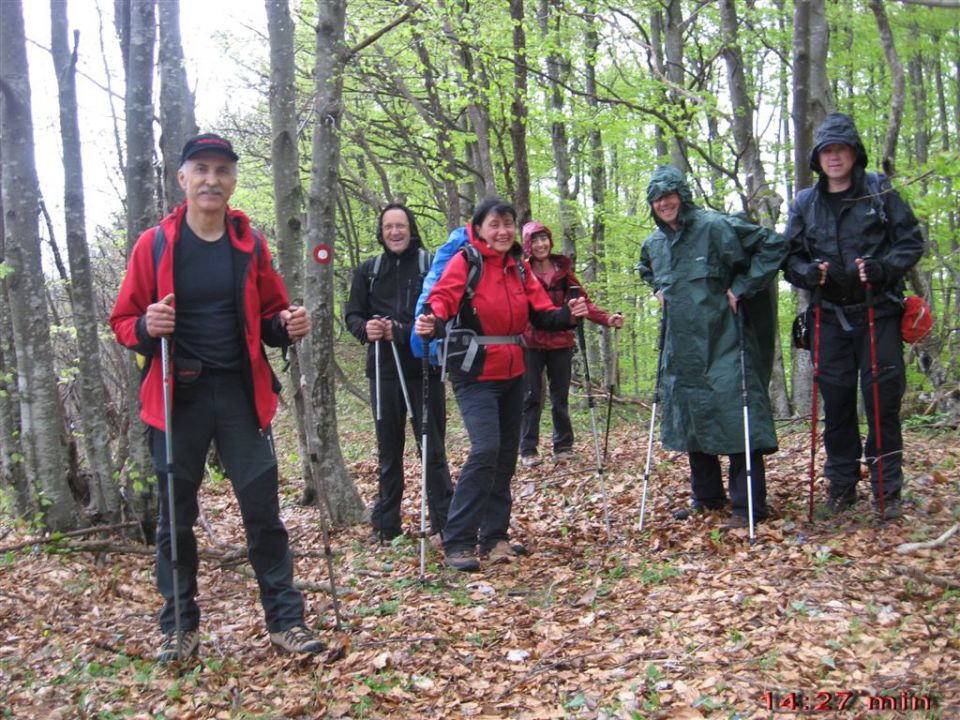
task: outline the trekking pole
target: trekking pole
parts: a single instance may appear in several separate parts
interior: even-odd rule
[[[170,555],[174,601],[176,644],[176,657],[178,661],[182,659],[180,655],[182,644],[181,607],[179,591],[179,575],[178,542],[176,525],[173,464],[174,460],[173,442],[172,403],[172,381],[170,369],[171,362],[169,340],[168,336],[161,336],[161,347],[165,450],[170,542]]]
[[[374,371],[375,373],[375,425],[379,443],[379,432],[380,428],[379,424],[382,419],[381,406],[381,373],[380,366],[381,342],[378,338],[374,343],[375,365]],[[384,546],[383,517],[383,507],[384,503],[383,488],[383,480],[378,466],[378,509],[380,514],[379,519],[379,526],[377,530],[380,546]],[[373,315],[372,319],[379,321],[380,315]]]
[[[381,404],[381,376],[380,367],[381,341],[376,339],[374,348],[375,358],[375,418],[377,422],[382,421]],[[373,315],[373,319],[380,320],[380,315]]]
[[[648,442],[643,484],[640,517],[638,528],[638,532],[643,532],[648,483],[650,475],[654,437],[662,374],[662,367],[666,325],[666,306],[664,305],[661,315],[658,343],[657,368],[654,392],[648,436]]]
[[[421,426],[421,489],[420,526],[420,565],[418,582],[424,583],[426,579],[426,555],[427,541],[426,518],[427,486],[427,469],[429,422],[429,373],[430,369],[429,354],[429,340],[425,339],[423,343],[422,372],[422,403]],[[433,314],[428,302],[423,307],[422,314],[429,316]]]
[[[334,568],[327,514],[332,518],[332,509],[324,480],[317,474],[316,478],[317,488],[323,504],[320,513],[321,533],[330,584],[330,591],[335,617],[336,631],[342,630],[342,622]],[[305,422],[305,438],[309,459],[315,469],[319,468],[319,453],[312,435],[316,430],[312,401],[312,397],[307,396],[307,380],[300,360],[299,347],[298,343],[293,343],[290,347],[292,358],[300,374],[300,387],[303,399]]]
[[[755,540],[752,470],[752,464],[750,438],[749,413],[746,361],[746,348],[744,328],[744,308],[741,302],[735,312],[740,351],[741,390],[743,417],[745,456],[745,462],[747,485],[749,540],[752,545]]]
[[[390,341],[390,345],[393,355],[396,369],[403,395],[407,412],[407,416],[411,424],[418,453],[421,453],[421,444],[416,434],[417,429],[415,424],[412,404],[408,389],[406,384],[401,361],[396,345],[395,341]]]
[[[617,371],[618,328],[614,327],[614,339],[612,345],[612,356],[610,381],[608,385],[608,397],[606,417],[606,424],[604,437],[603,454],[604,462],[608,453],[608,447],[614,390],[616,385]],[[615,315],[620,316],[622,313],[618,311]]]
[[[811,412],[811,444],[809,470],[809,488],[808,521],[812,523],[814,514],[814,495],[816,468],[817,431],[818,415],[818,400],[820,337],[821,315],[821,299],[822,291],[820,285],[813,292],[812,300],[814,309],[814,330],[811,348],[812,362],[812,389]]]
[[[596,461],[596,471],[600,485],[603,507],[604,520],[608,541],[612,537],[608,506],[608,502],[604,474],[604,466],[601,454],[597,427],[596,408],[592,390],[586,347],[584,329],[582,319],[577,319],[577,334],[580,351],[582,356],[588,404],[591,417],[591,426],[595,449]],[[580,287],[572,284],[569,289],[571,298],[576,299],[580,297]]]
[[[880,521],[885,522],[885,512],[883,478],[883,449],[879,399],[879,388],[878,384],[879,374],[876,347],[876,336],[872,286],[870,282],[866,282],[865,287],[870,348],[873,408],[874,420],[874,440],[877,470],[877,484]]]

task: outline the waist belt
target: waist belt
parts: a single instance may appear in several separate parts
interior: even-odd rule
[[[498,336],[484,336],[471,334],[466,344],[463,360],[460,364],[460,371],[469,374],[481,346],[492,345],[523,345],[522,335]],[[441,363],[443,370],[442,376],[445,380],[447,366],[446,358],[450,356],[449,347],[453,333],[449,333],[444,340],[443,346],[444,356]]]
[[[835,314],[843,330],[848,332],[852,331],[852,327],[846,317],[846,313],[861,313],[866,311],[869,306],[866,302],[847,305],[838,305],[826,300],[821,300],[822,307],[828,310],[832,310]]]

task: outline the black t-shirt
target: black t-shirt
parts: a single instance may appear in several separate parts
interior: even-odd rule
[[[830,209],[837,225],[839,224],[840,215],[842,209],[854,195],[854,188],[852,185],[845,190],[837,192],[830,192],[824,191],[823,196],[826,203]]]
[[[242,345],[235,295],[232,248],[228,234],[211,243],[197,236],[184,221],[182,225],[180,241],[175,246],[174,266],[176,322],[174,337],[177,357],[200,360],[206,368],[237,369],[241,367]]]

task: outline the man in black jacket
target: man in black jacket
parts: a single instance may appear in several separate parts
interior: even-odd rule
[[[884,178],[865,171],[868,157],[852,119],[842,113],[831,113],[817,130],[809,165],[821,176],[815,187],[801,191],[790,209],[786,233],[791,249],[784,267],[787,279],[797,287],[820,291],[822,309],[819,342],[819,385],[825,408],[824,444],[827,455],[825,473],[829,483],[828,514],[832,515],[854,504],[862,450],[857,414],[857,381],[858,375],[868,417],[865,457],[870,469],[875,502],[879,501],[870,338],[867,308],[867,286],[872,287],[883,464],[884,511],[888,519],[902,516],[902,439],[899,412],[906,383],[900,329],[905,274],[920,260],[925,245],[915,215]]]
[[[430,266],[431,256],[422,245],[412,212],[402,204],[392,202],[384,208],[379,217],[377,237],[385,252],[362,263],[354,276],[344,315],[348,330],[362,342],[369,343],[366,367],[377,435],[379,464],[379,491],[370,514],[374,540],[387,543],[402,532],[400,508],[404,484],[403,460],[407,411],[398,364],[412,405],[415,437],[419,437],[422,409],[422,362],[411,353],[409,339],[414,307],[420,293],[423,278]],[[445,393],[438,369],[431,369],[429,380],[427,490],[431,535],[438,538],[445,525],[453,491],[444,447],[446,422]],[[377,355],[379,359],[379,394],[377,390]]]

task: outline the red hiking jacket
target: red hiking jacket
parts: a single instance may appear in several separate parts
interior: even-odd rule
[[[557,329],[568,328],[573,325],[568,307],[556,308],[528,265],[519,255],[519,244],[516,255],[509,252],[503,256],[473,236],[472,227],[467,225],[469,241],[482,253],[483,269],[471,301],[484,336],[520,336],[531,321]],[[463,253],[457,253],[448,262],[441,277],[431,289],[428,301],[434,314],[444,322],[459,311],[464,294],[468,273],[468,263]],[[483,368],[477,380],[508,380],[524,374],[523,346],[516,344],[487,345]],[[526,283],[522,284],[517,262],[526,264]]]
[[[574,274],[571,259],[564,255],[551,254],[548,258],[553,267],[554,272],[548,283],[545,279],[534,271],[534,275],[546,291],[554,305],[563,306],[570,299],[569,288],[575,285],[581,288],[580,294],[587,299],[588,314],[586,318],[597,324],[608,326],[611,316],[594,305],[587,296],[586,291]],[[570,329],[555,331],[544,330],[529,325],[523,334],[524,344],[530,349],[549,350],[560,349],[573,347],[575,342],[574,330]]]
[[[255,252],[255,242],[248,217],[240,211],[228,209],[226,226],[233,250],[235,276],[240,278],[240,286],[237,290],[239,318],[244,334],[242,369],[253,400],[261,429],[266,429],[275,414],[280,384],[269,365],[263,344],[282,348],[290,343],[286,330],[279,323],[279,313],[290,306],[284,283],[271,266],[271,257],[264,241]],[[158,338],[152,338],[146,333],[145,314],[148,305],[174,292],[173,254],[186,213],[185,201],[160,222],[167,241],[158,266],[154,267],[153,255],[155,228],[151,227],[139,236],[131,254],[127,271],[110,318],[110,324],[119,343],[147,357],[148,365],[140,387],[141,419],[149,425],[163,431],[164,427],[161,344]]]

